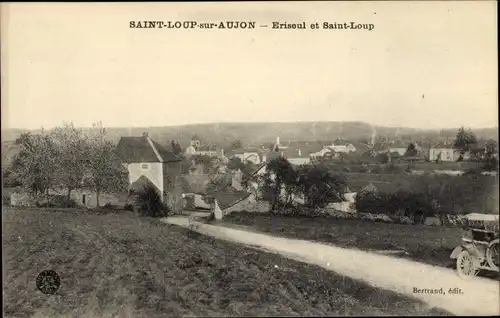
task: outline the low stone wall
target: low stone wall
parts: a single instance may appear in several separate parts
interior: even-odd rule
[[[36,204],[35,200],[30,197],[27,193],[11,193],[10,198],[10,205],[16,207],[31,207],[36,206]]]

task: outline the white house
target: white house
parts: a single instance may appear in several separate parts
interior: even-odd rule
[[[310,158],[312,159],[323,158],[327,153],[331,153],[333,151],[328,146],[324,146],[322,149],[316,152],[310,153]]]
[[[338,153],[348,153],[355,152],[356,150],[355,146],[351,143],[348,142],[341,139],[337,139],[330,145],[327,147],[334,151]]]
[[[234,157],[238,158],[244,163],[260,164],[266,159],[262,157],[261,152],[262,151],[246,149],[244,150],[237,150],[233,153],[232,157]]]
[[[429,159],[430,161],[434,161],[439,159],[441,161],[456,161],[459,157],[459,153],[456,148],[455,150],[451,143],[443,143],[431,147],[429,151]]]
[[[312,161],[308,153],[304,153],[301,149],[295,149],[289,148],[281,151],[281,155],[285,158],[293,165],[299,165],[308,164]]]

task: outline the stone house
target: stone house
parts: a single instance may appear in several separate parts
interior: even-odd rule
[[[153,186],[160,195],[163,202],[169,206],[172,211],[176,212],[182,209],[181,185],[180,178],[182,171],[181,159],[150,138],[146,132],[140,137],[121,137],[116,148],[116,152],[122,160],[128,171],[129,177],[130,191],[136,191],[146,185]]]

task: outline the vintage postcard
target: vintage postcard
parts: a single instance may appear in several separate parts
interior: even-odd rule
[[[499,241],[497,1],[361,1],[219,2],[173,3],[1,3],[0,8],[1,74],[3,317],[122,317],[329,316],[500,315]]]

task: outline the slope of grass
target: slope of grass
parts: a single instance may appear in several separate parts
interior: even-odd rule
[[[460,239],[465,232],[460,228],[435,227],[414,225],[392,224],[377,222],[357,220],[341,220],[323,217],[312,218],[302,217],[283,217],[241,212],[228,215],[223,222],[227,225],[241,225],[254,230],[284,237],[331,243],[337,246],[367,250],[406,250],[409,254],[405,257],[422,262],[443,267],[451,266],[452,261],[449,256],[454,248],[460,244]]]
[[[152,219],[139,218],[127,213],[98,215],[77,211],[48,211],[37,209],[21,209],[3,208],[4,311],[4,317],[122,317],[211,316],[342,315],[440,315],[448,313],[430,308],[418,301],[387,291],[383,291],[323,269],[252,249],[202,236],[193,236],[185,229],[164,224]],[[44,269],[53,269],[61,276],[61,287],[55,295],[44,295],[35,286],[35,277]]]

